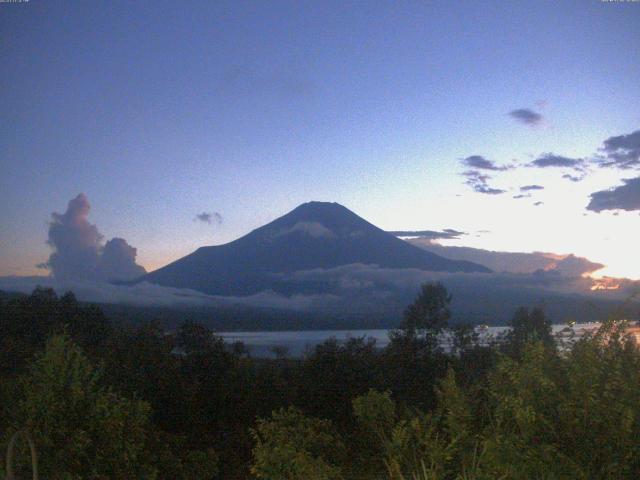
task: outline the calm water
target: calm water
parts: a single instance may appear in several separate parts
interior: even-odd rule
[[[309,331],[281,331],[259,332],[222,332],[216,333],[230,343],[240,341],[248,347],[252,356],[261,357],[271,357],[275,356],[273,348],[284,348],[289,356],[301,356],[307,350],[333,337],[340,341],[344,341],[350,338],[365,337],[375,339],[378,347],[383,348],[389,343],[388,334],[390,330],[382,329],[373,329],[369,330],[331,330]],[[483,329],[477,326],[476,331],[480,334],[480,341],[485,341],[494,336],[509,329],[507,327],[489,327]],[[589,323],[585,324],[575,324],[572,329],[576,337],[580,337],[584,332],[599,327],[598,323]],[[553,325],[553,333],[567,338],[572,332],[567,330],[567,325]],[[443,336],[440,341],[445,350],[449,342],[448,338]]]

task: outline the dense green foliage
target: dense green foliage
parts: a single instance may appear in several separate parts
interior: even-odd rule
[[[389,346],[380,350],[370,339],[330,340],[309,351],[303,358],[288,358],[285,351],[270,359],[252,358],[241,345],[226,345],[205,327],[187,318],[174,334],[168,334],[152,322],[133,326],[114,325],[98,308],[80,305],[70,293],[58,298],[53,291],[38,289],[31,296],[0,300],[0,450],[4,450],[12,433],[27,427],[37,443],[42,478],[61,479],[316,479],[438,479],[604,479],[639,478],[640,469],[640,353],[621,323],[608,322],[596,333],[558,351],[551,336],[550,323],[541,309],[520,309],[514,314],[511,332],[490,346],[479,344],[473,329],[463,325],[448,330],[450,296],[441,284],[427,284],[407,309],[400,328],[392,333]],[[28,478],[28,455],[24,445],[16,452],[20,478]],[[437,333],[451,331],[451,353],[444,352],[436,340]]]
[[[286,409],[281,409],[273,412],[270,418],[258,420],[257,428],[252,432],[256,443],[253,451],[254,457],[254,464],[251,470],[256,477],[267,480],[289,479],[296,480],[316,479],[321,480],[338,480],[344,478],[339,467],[343,446],[333,433],[330,421],[305,416],[298,408],[290,407]]]
[[[640,356],[634,341],[624,335],[623,325],[610,322],[594,335],[581,340],[564,356],[551,351],[540,341],[527,343],[520,358],[501,356],[484,382],[462,389],[452,368],[440,382],[437,407],[428,413],[412,412],[400,415],[390,395],[373,391],[353,401],[357,418],[371,431],[375,432],[389,478],[452,479],[608,479],[637,478],[640,474]]]
[[[24,426],[30,431],[39,450],[40,469],[43,475],[52,479],[77,478],[86,474],[93,478],[125,479],[130,478],[151,478],[155,475],[153,469],[144,458],[145,446],[148,427],[149,405],[143,401],[126,399],[101,384],[101,372],[92,365],[77,346],[64,335],[57,335],[47,341],[44,352],[37,357],[29,372],[22,380],[20,402],[14,407],[11,423],[17,426]]]

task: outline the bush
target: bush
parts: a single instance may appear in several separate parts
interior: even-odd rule
[[[329,421],[307,417],[298,409],[290,407],[273,412],[271,418],[258,420],[257,428],[252,432],[256,443],[253,451],[254,461],[251,472],[259,478],[267,480],[338,480],[343,478],[340,465],[344,447],[335,434]]]
[[[21,398],[11,423],[18,428],[26,427],[31,433],[37,446],[41,476],[49,479],[80,478],[94,479],[101,478],[123,479],[142,478],[154,478],[155,472],[144,460],[146,430],[150,409],[147,403],[122,397],[101,384],[101,374],[88,360],[77,345],[64,335],[57,335],[47,341],[44,353],[39,356],[22,382]]]

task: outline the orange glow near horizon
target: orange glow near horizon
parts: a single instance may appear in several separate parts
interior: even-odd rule
[[[618,283],[618,279],[607,277],[601,278],[594,278],[594,284],[589,288],[593,291],[604,290],[618,290],[620,287],[620,283]]]
[[[617,266],[615,267],[611,267],[607,265],[601,269],[590,273],[589,276],[595,280],[610,279],[625,279],[635,281],[640,281],[640,275],[633,266],[630,266],[628,270]]]

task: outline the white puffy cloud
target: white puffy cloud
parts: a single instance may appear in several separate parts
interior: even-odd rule
[[[123,238],[114,238],[108,241],[103,246],[103,237],[96,226],[90,223],[88,219],[90,205],[87,196],[81,193],[68,203],[67,210],[63,213],[52,213],[52,219],[50,223],[47,242],[53,250],[47,262],[43,265],[50,270],[54,277],[63,280],[126,280],[135,278],[146,273],[145,269],[135,262],[137,250],[130,246]]]

